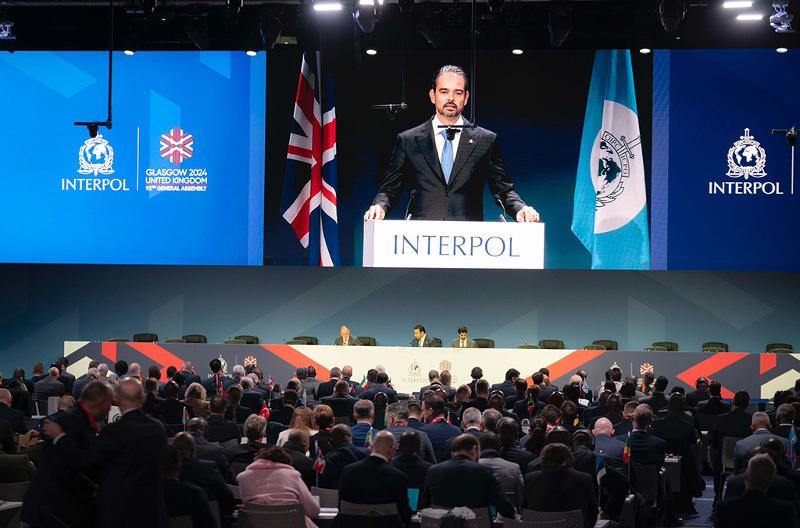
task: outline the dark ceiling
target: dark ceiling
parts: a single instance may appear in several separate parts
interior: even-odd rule
[[[359,30],[349,9],[336,13],[316,13],[311,8],[311,2],[244,1],[240,10],[230,8],[225,1],[199,2],[155,0],[116,0],[114,49],[249,49],[261,42],[279,22],[283,36],[278,45],[287,40],[305,47],[316,48],[322,38],[322,47],[358,51],[366,48],[422,50],[434,47],[442,49],[466,49],[470,47],[473,4],[467,1],[417,2],[404,1],[402,11],[396,1],[382,6],[373,33],[366,34]],[[478,49],[538,49],[555,47],[552,31],[567,35],[560,48],[609,48],[798,47],[798,34],[775,34],[766,18],[759,22],[736,22],[734,11],[720,7],[723,0],[598,0],[506,1],[499,11],[483,1],[474,6]],[[71,50],[109,48],[109,0],[0,1],[0,18],[15,22],[16,42],[0,41],[0,48]],[[685,16],[673,33],[664,29],[658,13],[662,1],[670,10],[685,4]],[[771,15],[771,1],[757,0],[752,10]],[[800,25],[800,0],[794,0],[795,27]]]

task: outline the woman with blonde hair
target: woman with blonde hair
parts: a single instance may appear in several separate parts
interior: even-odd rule
[[[209,414],[209,408],[207,400],[207,394],[205,388],[200,383],[194,382],[189,385],[186,392],[184,403],[192,409],[195,417],[201,417],[206,418]]]
[[[311,436],[315,435],[318,432],[315,426],[314,416],[312,410],[307,407],[299,407],[294,410],[291,422],[288,429],[283,431],[278,435],[277,446],[281,446],[288,441],[289,436],[293,430],[298,429],[305,431]]]

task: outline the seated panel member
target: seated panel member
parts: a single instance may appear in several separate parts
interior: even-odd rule
[[[435,106],[435,114],[433,118],[416,127],[399,134],[380,188],[364,218],[365,220],[381,220],[398,203],[405,185],[410,188],[412,218],[423,220],[458,220],[483,221],[483,187],[488,183],[491,193],[499,198],[506,212],[519,222],[537,222],[540,215],[521,199],[507,173],[495,132],[468,123],[461,114],[469,99],[467,74],[459,66],[447,65],[436,71],[429,95],[431,103]]]
[[[458,338],[452,340],[451,346],[454,348],[477,348],[477,343],[473,339],[469,338],[467,329],[464,325],[457,330]]]
[[[351,335],[349,328],[345,325],[341,325],[339,332],[339,336],[335,337],[334,345],[343,346],[356,346],[361,345],[356,337]]]
[[[420,324],[416,324],[413,329],[414,335],[414,339],[411,340],[410,345],[412,347],[432,347],[432,339],[427,335],[425,327]]]

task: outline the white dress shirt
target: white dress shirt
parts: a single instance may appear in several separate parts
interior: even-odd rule
[[[439,128],[440,125],[445,125],[435,115],[432,121],[432,125],[438,158],[441,164],[442,153],[446,139],[442,134],[442,132],[447,129]],[[461,135],[461,129],[457,128],[454,139],[452,140],[453,152],[453,157],[454,161],[458,150],[458,148]],[[458,120],[455,124],[463,126],[464,122],[463,117],[460,116]]]

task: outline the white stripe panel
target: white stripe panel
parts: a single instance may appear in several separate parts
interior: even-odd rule
[[[337,148],[335,143],[332,147],[324,151],[322,155],[322,160],[323,166],[330,161],[334,159],[337,153]]]
[[[302,238],[300,241],[301,245],[305,248],[308,248],[309,242],[309,233],[306,233]]]
[[[335,119],[336,118],[335,111],[335,106],[328,111],[323,114],[322,122],[323,126],[329,123]]]
[[[338,223],[337,214],[337,209],[335,205],[329,200],[323,196],[323,199],[321,205],[322,211],[333,220]]]
[[[285,220],[291,224],[299,213],[304,203],[309,199],[311,183],[309,180],[303,187],[298,196],[289,208],[282,215]]]
[[[290,154],[292,153],[288,154],[287,155],[287,159],[294,160],[309,164],[313,168],[316,162],[311,158],[304,157],[296,154]]]
[[[322,221],[320,219],[320,249],[321,265],[324,267],[333,267],[333,263],[327,245],[324,235],[324,230],[322,225]]]

